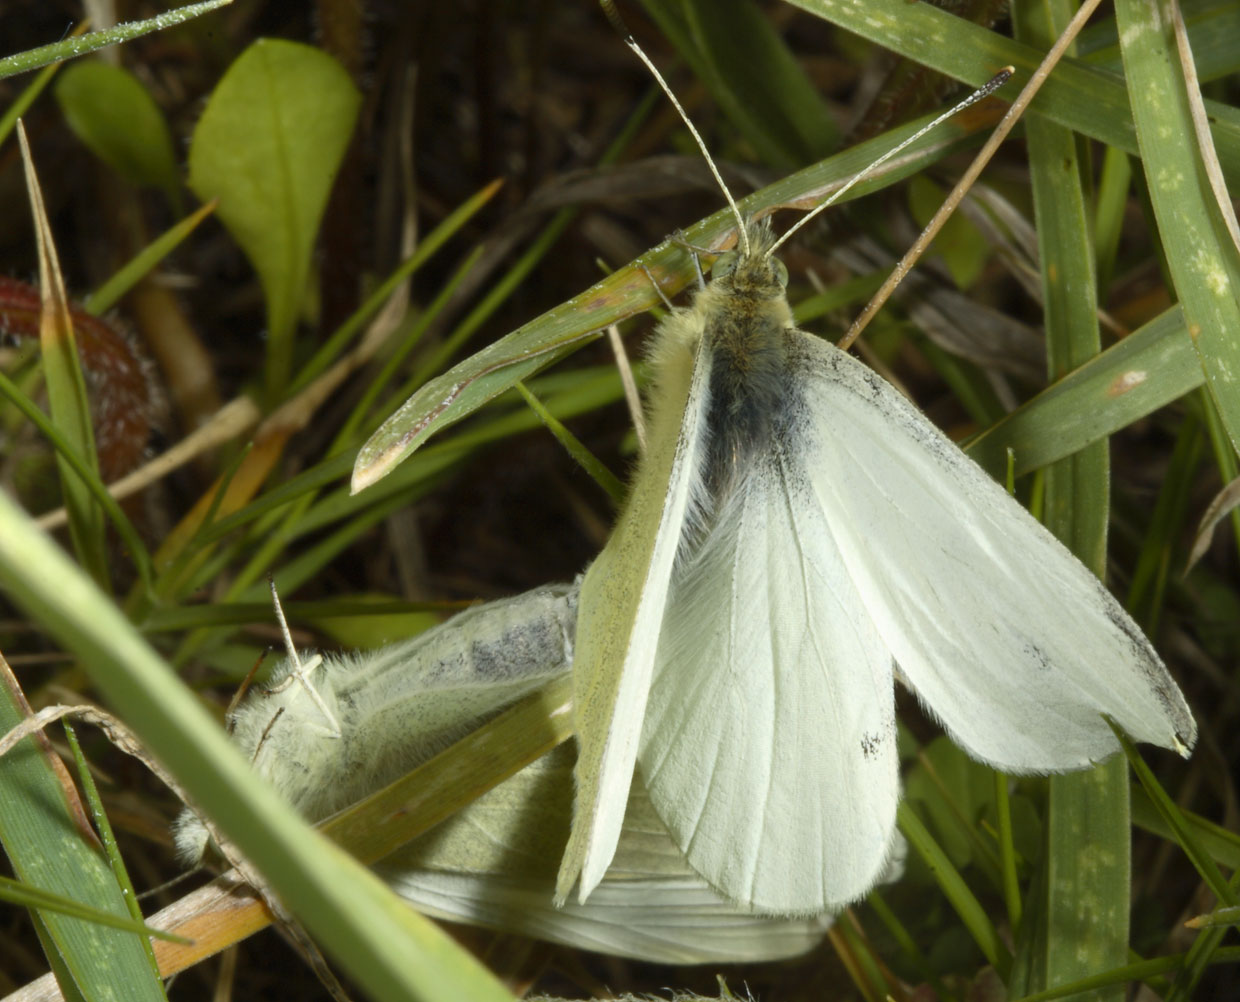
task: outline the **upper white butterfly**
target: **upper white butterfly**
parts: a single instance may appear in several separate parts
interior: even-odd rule
[[[661,323],[655,335],[649,443],[615,530],[581,585],[573,672],[578,746],[574,823],[556,886],[560,902],[578,881],[582,901],[599,882],[614,854],[634,768],[640,766],[651,803],[694,869],[724,896],[762,913],[799,914],[835,911],[875,885],[892,850],[898,797],[893,683],[895,667],[960,746],[978,759],[1015,774],[1080,769],[1119,750],[1105,713],[1134,737],[1188,754],[1197,731],[1184,699],[1142,632],[1094,575],[889,384],[844,352],[794,327],[786,295],[787,275],[768,224],[744,222],[695,129],[651,61],[630,37],[626,41],[659,81],[702,149],[738,223],[738,249],[715,261],[712,283]],[[1003,75],[891,151],[888,157],[1007,78]],[[608,0],[602,6],[627,35]]]
[[[783,265],[769,253],[774,241],[768,226],[749,224],[741,250],[718,259],[712,283],[664,320],[655,335],[650,443],[615,531],[582,583],[574,672],[579,751],[575,824],[557,885],[563,899],[579,877],[582,899],[598,883],[612,856],[634,767],[639,766],[653,805],[693,867],[721,893],[758,911],[791,914],[834,910],[866,893],[880,876],[892,843],[899,792],[893,700],[893,664],[959,745],[978,759],[1015,774],[1080,769],[1119,750],[1104,712],[1135,738],[1187,753],[1197,731],[1183,697],[1142,632],[1097,578],[895,389],[848,354],[792,326]]]

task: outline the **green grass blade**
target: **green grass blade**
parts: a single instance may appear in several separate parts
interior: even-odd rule
[[[35,887],[8,877],[0,876],[0,899],[17,906],[33,910],[54,912],[58,914],[81,919],[105,927],[134,933],[139,942],[145,942],[146,935],[184,944],[191,942],[185,938],[166,931],[148,926],[139,919],[128,918],[85,905],[76,900]]]
[[[569,301],[530,322],[421,386],[374,434],[359,452],[352,483],[358,492],[381,479],[434,434],[464,418],[490,400],[597,337],[609,325],[659,305],[661,301],[651,282],[651,275],[666,295],[675,295],[697,278],[694,258],[684,245],[724,248],[734,233],[735,220],[726,208],[686,229],[678,240],[669,239]],[[744,214],[762,216],[779,207],[813,205],[930,120],[930,115],[899,127],[763,189],[738,203]],[[948,122],[906,149],[902,155],[847,192],[845,202],[907,177],[958,148],[968,136],[986,123],[984,119],[973,119]]]
[[[1168,587],[1175,572],[1172,562],[1172,554],[1189,512],[1194,474],[1199,467],[1204,444],[1200,421],[1190,409],[1179,426],[1148,528],[1143,540],[1129,589],[1126,606],[1152,635],[1156,635]]]
[[[0,840],[18,878],[29,888],[78,902],[92,912],[107,912],[126,926],[134,924],[125,900],[63,768],[42,734],[24,739],[0,761]],[[141,937],[124,928],[104,926],[87,917],[72,916],[48,910],[40,912],[45,952],[61,973],[61,985],[74,985],[82,998],[92,1002],[165,999],[160,980],[153,976]],[[0,733],[5,733],[25,720],[30,711],[7,664],[0,660]],[[33,536],[42,534],[29,522],[25,531]],[[5,525],[5,534],[15,531],[15,526]],[[73,568],[76,578],[85,581],[81,572]]]
[[[1006,470],[1008,448],[1015,453],[1015,474],[1022,475],[1072,454],[1191,392],[1205,380],[1178,308],[1172,308],[1055,383],[969,442],[964,449],[972,458],[998,478]]]
[[[1128,982],[1148,980],[1167,973],[1180,970],[1185,962],[1185,955],[1173,955],[1128,963],[1124,967],[1097,974],[1066,985],[1016,998],[1011,1002],[1050,1002],[1057,999],[1073,997],[1080,993],[1091,992],[1113,986],[1125,986]],[[1227,963],[1234,964],[1240,961],[1240,947],[1227,947],[1219,950],[1214,958],[1214,963],[1222,964]]]
[[[1240,347],[1234,335],[1240,328],[1240,304],[1235,291],[1240,285],[1240,234],[1231,203],[1214,172],[1216,152],[1211,145],[1189,51],[1178,51],[1176,27],[1179,18],[1174,3],[1121,1],[1115,4],[1125,68],[1146,179],[1168,266],[1206,376],[1206,383],[1235,447],[1240,441]]]
[[[1227,906],[1240,905],[1240,895],[1223,876],[1213,858],[1197,840],[1183,813],[1162,787],[1132,741],[1120,728],[1111,724],[1137,779],[1164,822],[1212,892]]]
[[[17,122],[46,88],[60,68],[58,63],[43,68],[35,78],[9,106],[0,117],[0,145],[5,142],[15,127]]]
[[[88,398],[56,248],[24,130],[19,127],[19,136],[38,251],[41,299],[40,340],[51,420],[59,428],[64,449],[57,452],[60,486],[69,521],[70,534],[80,561],[96,581],[105,586],[110,576],[106,554],[102,509],[96,505],[89,487],[64,456],[72,451],[98,479],[98,460]]]
[[[1139,782],[1180,845],[1209,888],[1225,906],[1240,907],[1240,895],[1235,888],[1239,875],[1234,872],[1230,882],[1224,879],[1213,858],[1194,837],[1192,829],[1180,809],[1162,787],[1130,739],[1114,724],[1108,720],[1128,759]],[[1195,986],[1210,964],[1227,933],[1227,927],[1208,928],[1199,934],[1186,955],[1182,972],[1167,997],[1169,1002],[1179,1002],[1193,998]]]
[[[516,389],[545,426],[585,472],[618,504],[626,493],[623,483],[578,440],[523,383],[518,383]]]
[[[1202,82],[1214,80],[1240,69],[1240,9],[1230,0],[1186,0],[1180,5],[1188,30],[1188,36]],[[1092,25],[1082,32],[1079,41],[1079,55],[1092,64],[1103,66],[1118,72],[1123,68],[1116,22],[1108,18]]]
[[[1217,863],[1233,871],[1240,870],[1240,835],[1192,812],[1176,809],[1194,844],[1198,845]],[[1132,813],[1134,824],[1145,830],[1168,839],[1175,839],[1174,830],[1142,785],[1134,785],[1131,791]]]
[[[188,237],[208,215],[215,211],[216,202],[210,202],[200,207],[188,216],[175,224],[141,250],[102,285],[85,299],[82,307],[92,315],[99,316],[111,309],[146,275]]]
[[[1034,987],[1057,985],[1125,963],[1128,953],[1130,876],[1128,778],[1121,758],[1080,773],[1050,777],[1043,865],[1047,867],[1046,897],[1039,915],[1043,925],[1029,969]],[[1081,164],[1075,133],[1043,116],[1030,115],[1025,124],[1033,191],[1045,317],[1048,373],[1056,379],[1088,362],[1100,352],[1092,220],[1082,182],[1088,166]],[[1105,437],[1045,468],[1044,523],[1096,576],[1105,576],[1109,491],[1109,445]],[[1064,0],[1043,3],[1023,2],[1014,5],[1013,18],[1018,38],[1036,48],[1049,48],[1071,19],[1076,9]],[[1091,995],[1090,999],[1116,999],[1113,991]]]
[[[56,451],[58,457],[70,467],[105,513],[131,556],[143,586],[149,593],[152,586],[152,564],[150,554],[134,526],[104,485],[96,470],[92,468],[72,449],[56,425],[4,374],[0,372],[0,394],[21,411],[23,415],[37,427]]]
[[[294,394],[311,382],[337,358],[345,346],[382,307],[401,283],[405,282],[492,199],[501,186],[497,180],[487,185],[456,208],[430,233],[420,240],[416,250],[376,287],[363,304],[335,331],[302,369],[291,386],[290,394]],[[413,346],[394,335],[392,339],[404,352]],[[429,309],[424,312],[432,317],[436,314]]]
[[[935,841],[914,811],[903,801],[899,804],[897,816],[899,828],[908,840],[910,847],[921,857],[986,958],[1002,974],[1010,967],[1012,958],[982,906],[943,850]]]
[[[78,781],[93,822],[95,830],[101,841],[114,877],[120,888],[131,917],[140,924],[143,918],[136,890],[124,864],[113,830],[97,788],[88,762],[81,748],[70,720],[66,718],[61,721],[77,769]],[[140,937],[140,941],[151,967],[152,973],[158,976],[159,970],[150,941],[144,937]]]

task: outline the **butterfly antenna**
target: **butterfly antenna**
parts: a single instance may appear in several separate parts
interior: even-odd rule
[[[303,664],[294,645],[273,578],[269,578],[269,582],[275,611],[280,626],[291,668],[290,675],[298,681],[330,724],[333,737],[338,738],[342,736],[340,725],[318,691],[310,681],[307,673],[321,662],[321,656],[316,654]]]
[[[1015,69],[1009,66],[1003,69],[984,85],[908,137],[851,178],[822,202],[802,217],[777,240],[767,253],[772,254],[798,230],[827,208],[836,202],[849,190],[859,182],[873,175],[877,169],[897,154],[945,121],[961,111],[991,95],[1010,79]]]
[[[655,65],[633,37],[611,0],[598,0],[612,25],[628,47],[641,59],[672,104],[695,140],[737,223],[738,237],[743,254],[748,255],[750,251],[750,244],[744,220],[734,199],[726,185],[704,141],[673,92]]]

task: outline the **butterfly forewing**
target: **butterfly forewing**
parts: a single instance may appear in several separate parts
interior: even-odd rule
[[[807,458],[818,503],[832,525],[849,527],[839,535],[843,560],[869,612],[907,680],[961,746],[979,759],[1011,772],[1046,772],[1080,768],[1119,750],[1100,714],[1109,714],[1134,738],[1171,748],[1191,746],[1197,730],[1182,696],[1148,641],[1103,584],[1053,536],[889,384],[850,356],[805,334],[799,340],[817,432]]]
[[[599,883],[615,851],[635,763],[663,614],[673,567],[688,518],[693,487],[697,479],[705,396],[710,359],[694,350],[678,365],[666,365],[661,374],[659,402],[652,414],[650,444],[612,537],[583,579],[574,655],[574,710],[579,748],[573,828],[557,882],[557,900],[562,902],[580,876],[581,901]]]

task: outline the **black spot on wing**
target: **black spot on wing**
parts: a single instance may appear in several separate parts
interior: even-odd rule
[[[1037,671],[1042,672],[1047,672],[1053,669],[1052,660],[1044,649],[1033,640],[1025,637],[1022,644],[1022,652],[1027,663]]]

